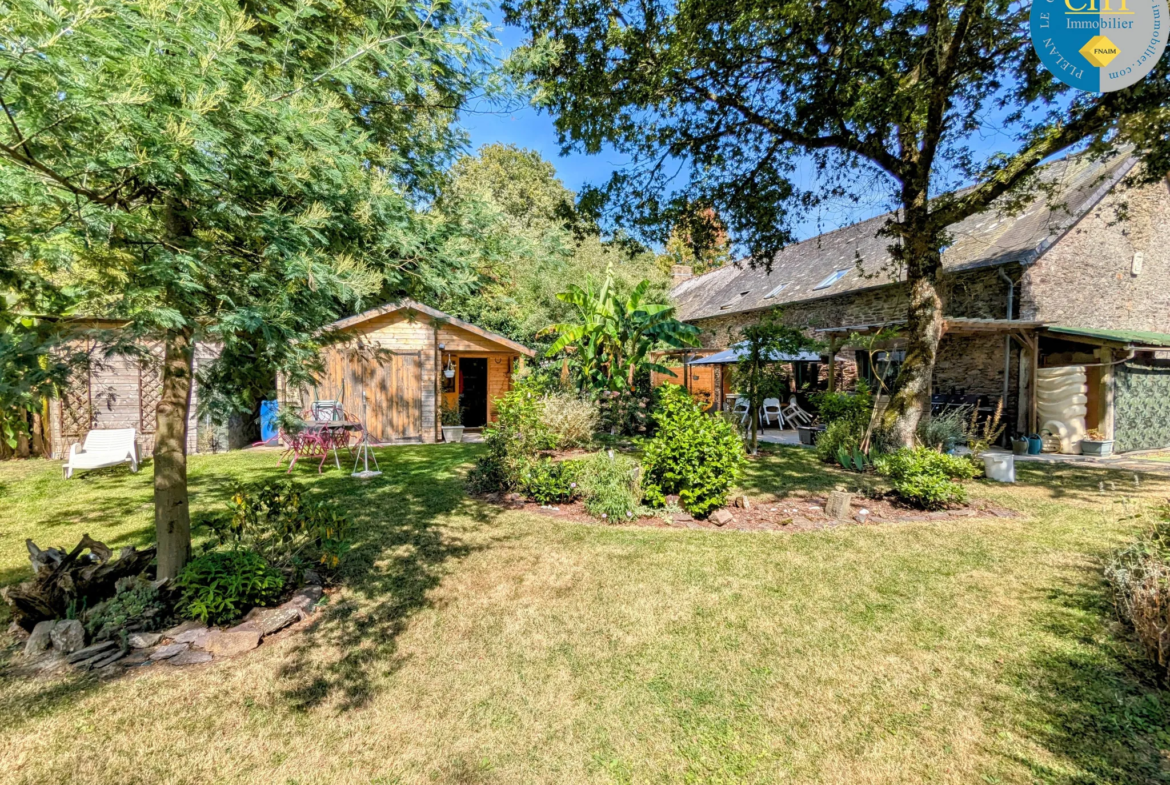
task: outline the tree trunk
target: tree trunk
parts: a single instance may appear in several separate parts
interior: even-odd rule
[[[894,417],[890,427],[892,440],[899,446],[914,447],[918,423],[929,409],[933,373],[943,329],[943,305],[938,286],[941,267],[941,249],[930,233],[910,220],[909,224],[913,232],[903,236],[902,252],[909,288],[909,305],[906,332],[906,354],[898,379],[898,389],[891,402],[890,409]]]
[[[162,392],[157,408],[156,434],[153,454],[155,519],[158,548],[158,578],[174,578],[186,563],[190,552],[190,522],[186,459],[187,427],[192,381],[193,355],[193,328],[187,326],[179,329],[168,330],[165,337],[165,354],[162,371]]]

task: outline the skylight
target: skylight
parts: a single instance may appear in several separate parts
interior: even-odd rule
[[[774,298],[780,294],[788,285],[788,283],[782,283],[777,286],[770,291],[765,295],[765,299],[770,299]]]
[[[814,290],[818,290],[826,288],[832,285],[843,278],[847,274],[847,269],[842,269],[834,272],[821,281],[818,285],[814,287]]]
[[[742,292],[727,302],[720,306],[720,310],[727,310],[733,307],[741,300],[750,293],[750,289]]]

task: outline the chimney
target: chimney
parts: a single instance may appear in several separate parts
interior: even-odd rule
[[[691,266],[685,265],[672,265],[671,270],[672,284],[677,285],[693,277],[693,271]]]

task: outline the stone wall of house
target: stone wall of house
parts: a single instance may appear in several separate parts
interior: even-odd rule
[[[891,285],[788,305],[783,308],[783,321],[791,326],[810,329],[875,324],[906,319],[907,293],[905,285]],[[947,316],[974,318],[1005,318],[1008,285],[998,275],[997,268],[984,268],[945,276],[943,281],[944,311]],[[737,340],[741,328],[758,320],[762,313],[755,311],[697,320],[693,323],[702,330],[701,338],[704,348],[724,349]],[[1011,265],[1005,268],[1014,281],[1019,277],[1019,266]]]
[[[1155,184],[1128,189],[1118,186],[1023,273],[1021,290],[1024,318],[1081,327],[1142,330],[1170,333],[1170,185],[1164,180]]]

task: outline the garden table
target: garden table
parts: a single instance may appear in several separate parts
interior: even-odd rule
[[[340,470],[340,464],[337,451],[340,446],[349,450],[351,434],[363,432],[362,424],[355,422],[338,420],[322,422],[308,421],[295,433],[282,432],[282,437],[288,447],[277,462],[282,461],[286,455],[291,455],[289,474],[301,458],[320,458],[318,470],[320,474],[331,450],[334,455],[335,463]]]

